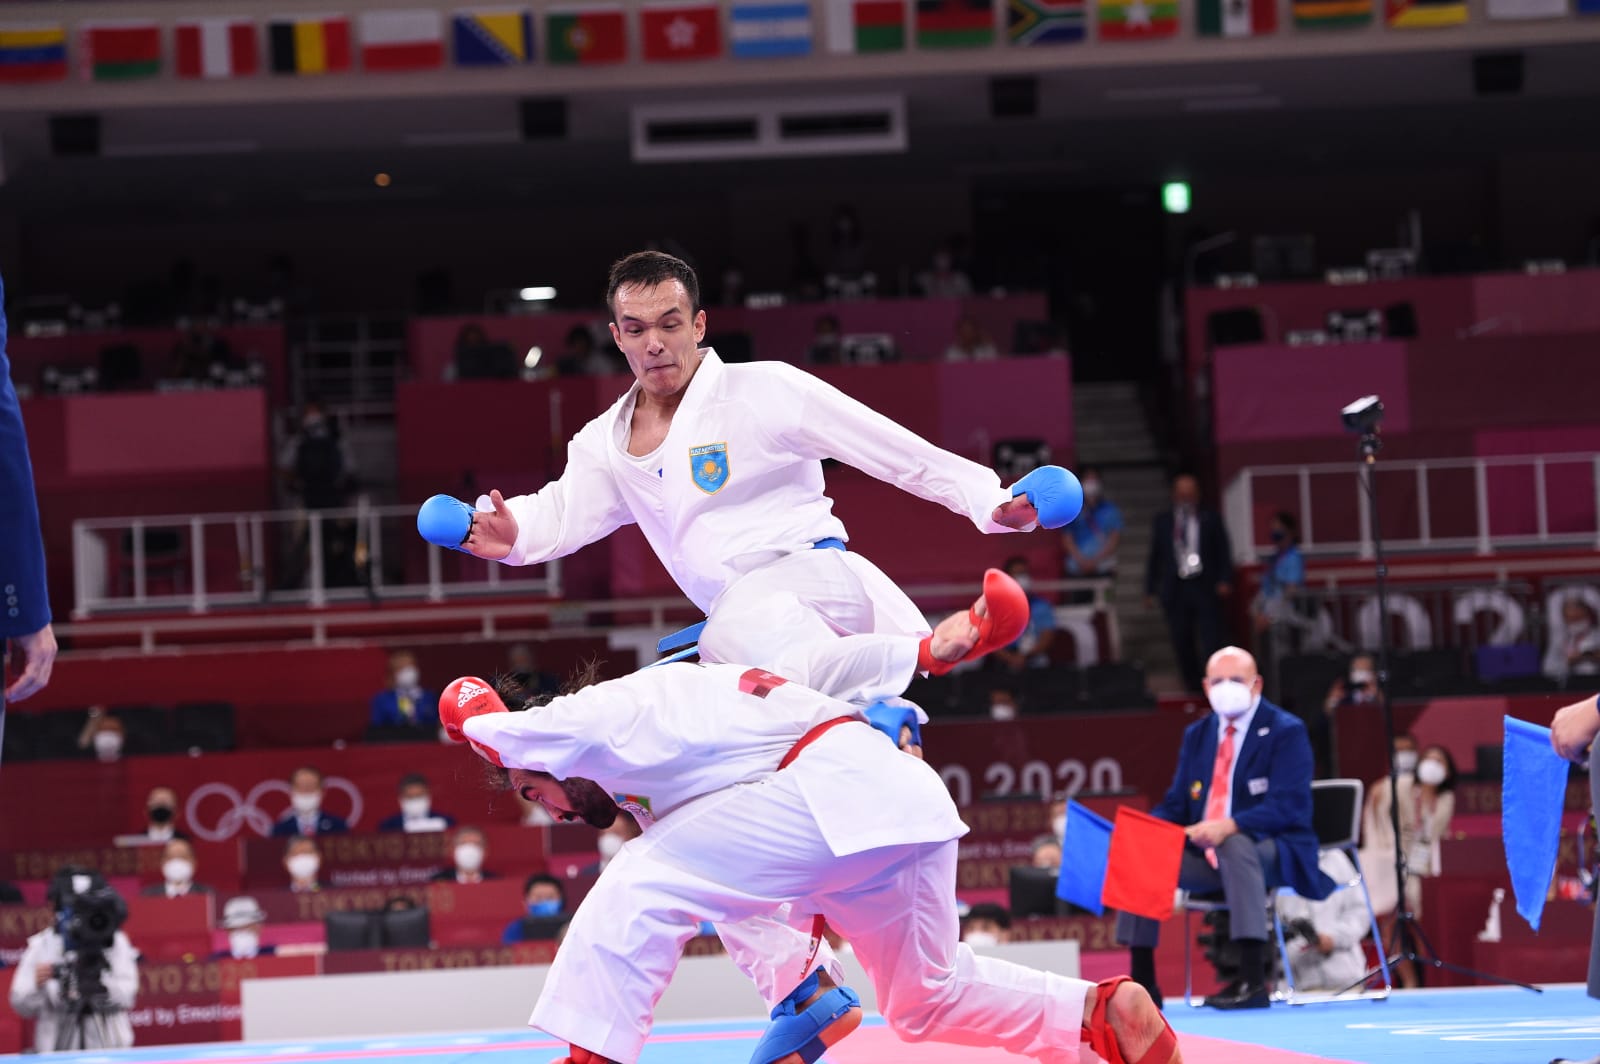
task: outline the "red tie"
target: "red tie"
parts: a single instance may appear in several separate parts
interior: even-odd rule
[[[1235,751],[1234,738],[1237,726],[1230,723],[1218,748],[1204,819],[1208,820],[1219,819],[1225,816],[1230,788]],[[1208,848],[1205,856],[1213,868],[1218,867],[1214,848]]]

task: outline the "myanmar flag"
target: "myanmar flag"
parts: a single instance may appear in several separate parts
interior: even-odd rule
[[[1292,0],[1292,13],[1295,26],[1299,29],[1346,28],[1366,25],[1372,21],[1374,9],[1373,0]]]
[[[455,64],[462,67],[510,65],[530,62],[533,57],[533,32],[531,16],[527,11],[484,11],[480,12],[458,12],[452,15],[453,52]]]
[[[268,27],[270,66],[274,73],[312,75],[350,71],[352,63],[352,43],[348,18],[341,15],[301,18],[287,16],[271,21]]]
[[[1007,14],[1007,30],[1010,43],[1019,46],[1026,46],[1071,43],[1083,40],[1085,33],[1085,10],[1083,0],[1009,0]]]
[[[0,24],[0,83],[23,83],[61,80],[66,77],[66,30],[61,23],[23,23],[19,24]]]
[[[1468,18],[1465,0],[1388,0],[1388,25],[1397,28],[1433,28],[1464,24]]]
[[[828,48],[834,53],[867,53],[905,50],[906,45],[906,0],[830,0],[828,11]]]
[[[1099,37],[1103,40],[1136,40],[1166,38],[1176,35],[1178,28],[1178,0],[1099,0],[1098,9]]]
[[[160,72],[162,52],[160,28],[156,22],[129,22],[89,26],[83,30],[83,44],[85,55],[84,71],[94,80],[127,80],[154,77]]]
[[[1276,31],[1276,0],[1198,0],[1197,13],[1197,31],[1201,36],[1244,37],[1267,35]]]
[[[547,13],[547,58],[551,64],[592,64],[621,62],[627,58],[627,39],[623,8],[611,5],[585,5],[581,7],[550,9]]]
[[[991,0],[917,0],[915,23],[916,42],[920,48],[953,48],[991,46],[994,38],[994,16]]]

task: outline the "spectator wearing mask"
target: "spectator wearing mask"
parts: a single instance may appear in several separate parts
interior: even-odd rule
[[[78,747],[92,752],[96,760],[102,763],[114,763],[121,760],[125,744],[125,729],[121,721],[105,711],[104,707],[97,706],[89,708],[85,724],[78,737]]]
[[[1018,708],[1014,693],[1009,688],[1001,687],[991,688],[990,697],[989,714],[992,720],[999,722],[1013,721],[1017,718]]]
[[[507,673],[529,696],[559,693],[561,685],[557,676],[540,669],[534,647],[528,643],[516,643],[508,649]]]
[[[997,903],[980,903],[971,906],[961,922],[961,941],[974,948],[992,947],[1008,942],[1012,921],[1010,911]]]
[[[993,657],[1002,665],[1014,671],[1019,671],[1025,668],[1041,668],[1050,665],[1049,652],[1057,634],[1057,625],[1053,607],[1047,600],[1032,589],[1033,580],[1026,557],[1010,558],[1005,564],[1005,571],[1014,578],[1027,596],[1030,610],[1029,622],[1021,637],[1008,647],[995,651]]]
[[[267,916],[254,897],[240,896],[228,900],[223,909],[223,927],[228,933],[228,949],[214,954],[213,960],[229,959],[246,960],[275,953],[275,946],[262,944],[261,937]]]
[[[349,506],[356,482],[356,467],[353,454],[336,419],[329,416],[318,399],[308,399],[303,407],[298,427],[285,441],[278,455],[279,472],[285,488],[303,510],[328,510]],[[321,523],[324,585],[329,586],[354,586],[361,581],[355,558],[358,531],[350,518],[324,516]],[[309,521],[298,529],[289,563],[284,570],[285,588],[303,587],[309,568],[311,527]]]
[[[1219,514],[1201,507],[1199,483],[1193,475],[1181,474],[1173,479],[1171,509],[1155,515],[1146,573],[1146,604],[1159,603],[1165,615],[1182,679],[1191,692],[1202,692],[1202,661],[1222,646],[1224,637],[1222,600],[1231,594],[1234,575],[1229,540]]]
[[[296,893],[320,892],[321,886],[318,878],[321,865],[320,852],[314,839],[303,836],[297,836],[290,839],[285,850],[284,865],[290,879],[289,891]]]
[[[1321,901],[1309,901],[1293,893],[1281,893],[1276,900],[1278,914],[1284,929],[1295,989],[1301,992],[1338,991],[1356,983],[1366,970],[1366,959],[1362,944],[1370,929],[1368,915],[1363,898],[1356,889],[1340,889]],[[1349,883],[1354,879],[1355,870],[1347,856],[1339,850],[1328,850],[1319,855],[1319,869],[1337,883]]]
[[[213,893],[212,888],[195,881],[197,864],[192,844],[187,839],[173,839],[164,844],[162,869],[163,883],[146,886],[141,892],[143,896],[172,898]]]
[[[836,365],[842,363],[843,359],[841,323],[836,315],[828,313],[819,315],[814,321],[813,334],[807,353],[807,361],[814,365]]]
[[[964,314],[957,320],[954,340],[945,353],[945,362],[982,361],[998,359],[998,352],[993,342],[982,329],[973,316]]]
[[[1560,627],[1550,634],[1543,667],[1547,676],[1559,683],[1566,684],[1576,677],[1600,677],[1600,631],[1596,630],[1593,618],[1584,600],[1574,595],[1569,595],[1563,600]]]
[[[1450,753],[1443,746],[1429,745],[1417,754],[1414,771],[1400,774],[1402,751],[1397,743],[1395,760],[1399,791],[1392,792],[1389,777],[1373,782],[1363,816],[1363,845],[1359,854],[1375,912],[1382,917],[1395,911],[1398,902],[1393,864],[1395,848],[1391,809],[1392,793],[1397,795],[1400,831],[1400,850],[1406,867],[1405,904],[1410,913],[1420,916],[1421,878],[1439,874],[1440,840],[1447,835],[1455,806],[1456,769]],[[1396,973],[1403,988],[1418,986],[1418,975],[1413,962],[1396,964]]]
[[[373,696],[370,702],[369,728],[414,731],[419,735],[431,738],[439,728],[437,703],[439,695],[422,687],[420,673],[414,654],[406,649],[391,653],[389,660],[389,686]]]
[[[565,913],[565,892],[562,883],[551,875],[540,873],[529,876],[525,882],[524,893],[526,916],[541,918],[559,917]],[[509,923],[503,932],[502,944],[510,944],[529,940],[524,937],[527,930],[521,916]]]
[[[400,781],[397,794],[399,811],[380,822],[378,828],[379,832],[406,832],[440,831],[454,826],[454,817],[434,811],[431,802],[431,791],[426,777],[418,773],[404,775]]]
[[[1064,842],[1067,813],[1067,799],[1063,797],[1058,797],[1051,802],[1050,819],[1052,835],[1059,841]]]
[[[154,787],[147,796],[146,805],[147,823],[144,833],[150,843],[164,843],[175,838],[187,838],[176,828],[177,808],[177,797],[175,791],[167,787]]]
[[[486,853],[486,836],[480,828],[465,826],[456,830],[452,843],[453,867],[436,872],[432,878],[436,882],[451,882],[461,885],[477,884],[497,877],[492,873],[484,872]]]
[[[128,1011],[134,1007],[139,984],[138,953],[123,930],[115,931],[100,980],[106,991],[108,1007],[83,1027],[81,1039],[76,1030],[61,1030],[60,1022],[67,1006],[59,973],[66,960],[65,942],[55,923],[30,936],[12,977],[9,995],[11,1006],[20,1017],[35,1020],[35,1051],[46,1054],[64,1049],[111,1049],[132,1047],[134,1034]],[[74,896],[107,888],[100,874],[69,865],[57,872],[49,888],[49,901],[59,920]],[[125,905],[118,896],[117,903],[125,914]]]
[[[1274,555],[1263,569],[1261,589],[1250,606],[1257,632],[1268,635],[1277,651],[1279,640],[1285,641],[1280,651],[1286,653],[1294,651],[1295,596],[1303,592],[1305,583],[1305,564],[1298,544],[1297,521],[1292,513],[1281,511],[1274,516],[1269,535],[1274,546]]]
[[[291,811],[275,824],[272,830],[273,837],[310,836],[321,834],[336,834],[348,832],[348,825],[343,818],[324,812],[321,807],[324,795],[322,772],[314,766],[304,765],[294,770],[289,778]]]
[[[1071,578],[1095,578],[1114,579],[1117,568],[1117,551],[1120,545],[1124,524],[1120,509],[1106,497],[1100,469],[1093,466],[1085,466],[1079,470],[1085,505],[1078,516],[1063,530],[1062,541],[1065,557],[1065,575]],[[1071,601],[1076,604],[1092,602],[1095,595],[1088,590],[1071,593]]]
[[[1034,868],[1057,871],[1061,868],[1063,854],[1061,842],[1055,835],[1040,835],[1031,842],[1031,863]]]
[[[969,277],[957,264],[952,241],[942,241],[932,255],[928,269],[918,275],[917,281],[923,295],[930,298],[966,298],[972,294],[972,285]]]
[[[1324,701],[1324,709],[1330,714],[1344,706],[1377,704],[1380,696],[1377,680],[1376,664],[1372,655],[1364,652],[1351,656],[1346,677],[1336,679],[1330,686]]]

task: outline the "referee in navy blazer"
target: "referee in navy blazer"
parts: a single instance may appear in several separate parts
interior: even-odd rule
[[[30,459],[18,397],[11,380],[10,362],[6,354],[6,325],[0,313],[0,637],[6,649],[7,673],[16,668],[16,679],[0,691],[0,745],[3,745],[5,703],[22,700],[48,684],[57,649],[47,597],[44,552]],[[0,281],[0,307],[4,301],[4,284]]]
[[[1262,682],[1253,657],[1241,648],[1225,647],[1211,656],[1205,672],[1206,693],[1214,711],[1186,728],[1172,785],[1151,815],[1185,827],[1188,838],[1180,867],[1179,886],[1194,893],[1222,893],[1230,913],[1230,935],[1240,949],[1240,977],[1205,1001],[1218,1008],[1258,1008],[1271,1004],[1266,978],[1266,890],[1286,885],[1308,900],[1323,900],[1336,886],[1318,869],[1318,842],[1312,826],[1313,756],[1306,729],[1299,719],[1261,697]],[[1124,913],[1117,918],[1116,941],[1130,946],[1131,975],[1159,1002],[1153,959],[1160,926],[1157,921]]]

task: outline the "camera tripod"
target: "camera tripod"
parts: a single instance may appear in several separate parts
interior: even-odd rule
[[[100,979],[105,960],[80,955],[68,954],[68,959],[57,967],[56,974],[62,988],[63,1002],[57,1013],[55,1052],[112,1048],[114,1044],[106,1016],[112,1005]]]

